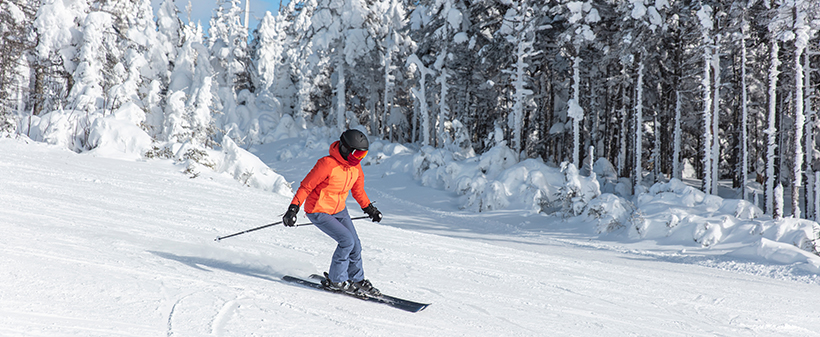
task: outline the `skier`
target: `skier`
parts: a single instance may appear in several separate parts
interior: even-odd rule
[[[369,142],[365,134],[358,130],[351,129],[342,133],[340,140],[331,144],[328,156],[321,158],[303,180],[283,218],[284,225],[290,227],[295,226],[297,214],[303,201],[308,219],[323,232],[335,240],[338,244],[333,256],[331,265],[322,283],[325,287],[335,290],[378,295],[381,293],[364,276],[362,265],[360,240],[346,207],[347,193],[352,192],[354,198],[373,222],[379,222],[383,216],[370,201],[364,190],[364,177],[360,162],[366,156],[369,146]]]

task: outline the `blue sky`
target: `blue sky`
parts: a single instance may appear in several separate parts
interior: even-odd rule
[[[251,33],[256,27],[259,21],[264,15],[266,11],[274,12],[278,10],[280,1],[284,7],[290,0],[242,0],[242,6],[244,7],[246,1],[250,1],[251,8],[249,29]],[[208,24],[211,17],[216,6],[217,0],[190,0],[191,6],[191,20],[195,22],[200,21],[207,35]],[[189,0],[176,0],[175,3],[181,12],[182,21],[187,23],[187,14],[186,10]],[[163,0],[152,0],[152,6],[155,12]]]

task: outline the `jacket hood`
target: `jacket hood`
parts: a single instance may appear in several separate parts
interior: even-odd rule
[[[339,149],[340,143],[340,141],[336,141],[330,145],[329,151],[329,155],[335,159],[340,163],[346,166],[351,166],[349,162],[343,158],[341,154]]]

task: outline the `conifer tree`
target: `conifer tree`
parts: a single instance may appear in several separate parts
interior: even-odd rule
[[[281,61],[283,57],[286,40],[286,34],[288,22],[280,15],[273,16],[270,12],[266,12],[254,33],[255,37],[252,47],[254,70],[252,77],[257,97],[257,103],[265,110],[281,113],[282,106],[274,91],[276,82],[283,77],[277,72],[285,70],[281,68]]]
[[[397,70],[401,68],[395,64],[399,61],[405,59],[415,46],[414,42],[402,33],[409,22],[406,20],[407,12],[402,2],[398,0],[385,0],[382,21],[386,27],[384,42],[384,86],[382,116],[383,127],[378,130],[382,136],[389,132],[389,139],[394,139],[394,133],[401,134],[407,134],[407,119],[400,104],[395,104],[397,79],[401,80],[404,76]]]
[[[247,94],[243,94],[243,90],[254,91],[249,72],[250,58],[248,50],[248,32],[241,20],[244,15],[240,0],[217,0],[217,8],[210,22],[210,27],[208,31],[208,46],[211,51],[211,61],[214,71],[221,113],[216,126],[240,143],[244,142],[254,117],[247,107],[240,106],[248,103],[246,99],[240,100],[240,95],[247,99]]]
[[[515,62],[512,68],[506,71],[510,74],[514,89],[513,98],[514,103],[512,108],[511,117],[513,134],[512,141],[512,149],[520,156],[523,149],[522,142],[524,110],[532,107],[534,103],[531,98],[533,91],[528,88],[530,86],[529,65],[525,59],[537,54],[533,47],[535,37],[534,14],[528,2],[523,0],[518,8],[514,7],[507,12],[504,19],[505,23],[501,31],[507,34],[506,39],[515,46],[514,53]]]
[[[28,63],[26,56],[32,53],[34,45],[31,27],[35,12],[32,3],[26,0],[14,0],[0,3],[0,133],[15,131],[18,117],[23,114],[26,107],[28,88],[27,82],[29,75],[27,71]]]

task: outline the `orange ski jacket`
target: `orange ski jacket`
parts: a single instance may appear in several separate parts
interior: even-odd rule
[[[348,193],[352,192],[354,198],[362,208],[366,208],[371,203],[364,190],[364,175],[360,164],[351,167],[339,152],[339,141],[335,141],[329,148],[329,155],[319,159],[315,165],[302,181],[291,203],[300,206],[305,203],[304,209],[306,213],[320,213],[335,214],[345,209]]]

